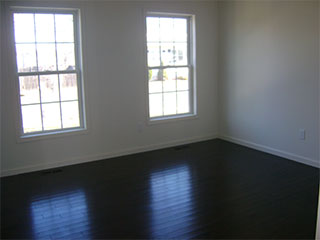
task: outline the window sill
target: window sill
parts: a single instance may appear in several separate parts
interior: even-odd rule
[[[86,134],[88,133],[88,129],[84,128],[75,128],[77,129],[72,129],[60,131],[56,131],[41,133],[32,134],[24,135],[18,137],[17,140],[18,143],[23,143],[32,141],[49,140],[55,138],[65,137],[79,135]]]
[[[186,120],[197,119],[198,117],[197,115],[192,113],[188,113],[188,114],[175,115],[171,116],[167,116],[159,117],[149,118],[148,124],[150,125],[157,124],[167,123],[179,121]]]

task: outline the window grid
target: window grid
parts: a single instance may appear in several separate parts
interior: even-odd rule
[[[148,93],[151,95],[155,94],[168,93],[178,93],[185,92],[189,92],[189,90],[176,90],[172,91],[168,91],[160,92],[156,92]]]
[[[26,104],[20,104],[23,106],[31,106],[40,105],[40,103],[30,103]],[[73,100],[66,100],[60,101],[63,103],[73,102],[77,102],[79,100],[75,99]],[[50,101],[46,102],[42,102],[43,104],[58,103],[60,102],[58,101]]]
[[[39,75],[43,76],[47,75],[62,74],[77,74],[79,73],[75,70],[62,70],[58,71],[53,71],[37,72],[19,72],[18,75],[21,76],[34,76]]]
[[[149,117],[154,118],[170,116],[174,115],[187,114],[191,112],[191,103],[192,99],[190,81],[191,83],[191,75],[190,54],[190,17],[186,17],[158,16],[151,15],[146,17],[148,22],[148,18],[158,18],[158,39],[149,41],[147,32],[148,57],[148,71],[153,70],[162,70],[161,74],[157,74],[161,77],[161,91],[150,92],[150,78],[148,82],[149,88]],[[178,41],[174,38],[170,41],[163,41],[161,34],[161,18],[166,18],[172,19],[172,29],[175,29],[175,19],[186,19],[186,41]],[[171,68],[175,69],[175,78],[174,76],[175,84],[175,91],[169,91],[164,89],[164,78],[163,71]],[[162,115],[151,115],[150,96],[155,94],[161,94],[162,104]],[[159,54],[160,66],[149,66],[149,43],[157,43],[159,47]],[[188,68],[188,75],[187,77],[188,81],[188,85],[187,89],[182,90],[178,90],[178,78],[177,71],[184,68]],[[162,53],[162,43],[168,43],[172,44],[172,65],[168,64],[163,64]],[[169,93],[175,93],[175,113],[165,114],[165,94]],[[187,65],[176,65],[179,57],[179,53],[177,48],[176,43],[182,43],[186,44],[187,50],[186,55],[186,59]],[[178,94],[179,92],[183,92],[188,93],[188,111],[180,113],[178,107],[179,103]],[[148,24],[147,27],[148,30]]]
[[[160,66],[163,64],[161,64],[162,62],[162,53],[161,55],[162,49],[161,40],[160,31],[159,34],[159,39],[158,37],[159,43],[159,54],[160,62]],[[162,99],[162,115],[164,115],[164,94],[161,95]],[[160,76],[162,79],[161,81],[162,85],[162,93],[164,92],[163,79],[163,73],[162,71]],[[159,19],[159,32],[161,28],[160,19],[159,17]]]
[[[42,94],[41,95],[40,79],[40,75],[37,75],[38,82],[39,94],[40,110],[41,121],[41,125],[42,131],[44,131],[43,116],[43,111],[41,102],[41,98]],[[35,14],[33,14],[34,30],[35,43],[35,47],[36,61],[37,71],[39,70],[38,57],[38,51],[36,37],[37,36],[36,29]],[[24,130],[23,120],[22,123],[23,128]],[[21,109],[23,105],[24,106],[25,105],[21,104]],[[19,85],[20,83],[20,78],[19,80]]]
[[[17,45],[27,44],[34,45],[35,49],[35,64],[37,71],[32,71],[32,67],[29,71],[20,71],[18,63],[18,55],[17,58],[17,70],[19,81],[19,89],[20,97],[22,134],[24,135],[50,132],[54,131],[58,131],[62,132],[66,129],[81,128],[83,125],[83,121],[82,117],[83,111],[80,104],[82,103],[81,98],[81,87],[78,67],[79,61],[78,63],[77,38],[76,33],[77,29],[76,22],[76,15],[70,12],[66,13],[52,12],[30,12],[16,11],[12,14],[18,13],[32,14],[33,18],[34,36],[34,42],[15,41],[16,51],[17,49]],[[39,42],[37,38],[36,14],[48,14],[53,16],[54,42]],[[38,87],[39,101],[32,103],[21,103],[21,94],[20,77],[26,77],[28,76],[37,78]],[[57,14],[67,14],[72,16],[73,41],[57,41],[56,30],[57,32],[56,17]],[[39,59],[38,46],[40,44],[54,44],[55,54],[55,70],[51,71],[45,69],[41,71],[39,67]],[[22,113],[23,106],[39,106],[40,110],[41,124],[41,130],[36,130],[26,131],[24,125],[24,121]],[[74,65],[73,70],[65,69],[67,70],[60,70],[58,52],[58,44],[66,44],[64,43],[73,44],[73,51]],[[58,101],[44,101],[41,83],[41,76],[56,76],[57,83]],[[43,105],[48,104],[56,104],[59,103],[60,127],[54,127],[50,126],[45,129]],[[73,99],[62,100],[61,95],[62,92],[61,87],[61,75],[64,74],[74,74],[74,78],[70,82],[75,82],[77,98]],[[67,103],[69,102],[74,102],[78,105],[76,112],[79,114],[76,116],[78,124],[75,126],[64,128],[63,124],[64,120],[63,121],[62,103]]]
[[[61,98],[60,81],[60,74],[58,74],[58,87],[59,99],[60,115],[60,119],[61,127],[63,130],[63,124],[62,111]],[[54,32],[55,46],[56,62],[56,68],[59,69],[58,64],[58,55],[57,46],[56,29],[56,14],[53,15],[54,19]]]

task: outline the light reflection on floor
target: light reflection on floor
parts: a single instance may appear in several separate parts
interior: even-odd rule
[[[77,190],[75,191],[62,193],[45,197],[41,199],[36,200],[31,203],[31,208],[33,227],[33,237],[36,239],[79,239],[90,238],[90,222],[89,224],[86,196],[82,190]]]
[[[150,181],[151,187],[151,223],[152,233],[151,231],[152,238],[168,238],[166,237],[174,238],[175,235],[180,236],[178,235],[184,234],[185,238],[189,238],[193,237],[190,235],[193,230],[191,227],[194,223],[196,219],[194,219],[194,204],[192,194],[192,189],[191,178],[189,168],[187,165],[183,165],[171,169],[167,169],[163,171],[152,173]]]

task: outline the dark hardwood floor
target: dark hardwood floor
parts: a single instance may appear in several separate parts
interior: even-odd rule
[[[9,177],[1,178],[1,238],[67,239],[120,238],[160,238],[165,239],[216,238],[259,239],[263,238],[300,239],[311,239],[315,237],[319,173],[318,169],[307,166],[285,159],[220,140],[212,140],[179,147],[148,152],[45,171],[36,172]]]

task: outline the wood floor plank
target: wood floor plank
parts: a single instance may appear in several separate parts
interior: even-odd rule
[[[265,153],[220,140],[212,140],[180,147],[170,148],[60,168],[47,171],[42,171],[1,178],[1,239],[112,239],[116,238],[137,239],[189,239],[193,238],[204,239],[313,239],[315,235],[319,174],[318,169]]]

